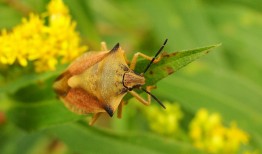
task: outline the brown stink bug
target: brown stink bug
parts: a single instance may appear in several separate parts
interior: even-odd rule
[[[112,50],[108,50],[105,43],[101,42],[102,52],[88,52],[84,54],[71,63],[64,73],[61,74],[56,80],[53,86],[55,91],[59,97],[70,110],[76,113],[80,114],[95,113],[89,124],[92,125],[102,113],[106,112],[112,117],[115,111],[118,109],[118,117],[120,118],[122,114],[123,98],[128,92],[143,104],[149,105],[152,97],[164,108],[166,107],[149,91],[155,87],[153,86],[147,86],[146,89],[142,88],[145,83],[144,73],[146,73],[151,64],[159,61],[161,57],[160,58],[156,58],[165,46],[167,38],[164,43],[153,58],[139,52],[134,55],[129,68],[123,51],[118,43],[114,46]],[[133,71],[135,67],[138,56],[144,57],[146,59],[150,60],[150,62],[143,73],[138,74]],[[142,90],[148,94],[148,100],[143,99],[140,95],[133,90],[134,88]]]

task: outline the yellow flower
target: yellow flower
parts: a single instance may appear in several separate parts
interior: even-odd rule
[[[163,102],[166,106],[166,110],[162,110],[164,109],[157,107],[159,106],[152,106],[146,110],[145,111],[148,120],[150,125],[150,129],[153,131],[163,135],[174,135],[178,132],[179,128],[179,121],[182,119],[183,115],[179,105],[175,103],[172,104],[167,102]]]
[[[200,109],[196,114],[196,115],[191,122],[189,128],[189,134],[192,140],[194,146],[209,153],[236,153],[240,147],[240,146],[244,144],[248,144],[249,140],[248,134],[237,127],[236,123],[232,123],[229,128],[223,125],[221,116],[217,113],[211,113],[211,114],[205,109]]]
[[[60,58],[62,63],[68,62],[72,60],[84,52],[88,48],[85,46],[81,46],[80,43],[81,41],[79,35],[75,30],[77,24],[71,20],[68,9],[64,4],[62,0],[51,0],[48,6],[48,12],[41,15],[34,14],[30,14],[28,19],[23,18],[21,24],[13,28],[9,33],[3,29],[0,38],[0,64],[13,65],[16,61],[22,66],[27,66],[29,62],[33,62],[35,67],[35,71],[40,72],[50,70],[55,70]],[[45,19],[48,19],[48,24],[45,24]]]
[[[65,16],[68,15],[69,12],[68,9],[64,4],[62,0],[52,0],[49,4],[47,8],[49,14],[54,15],[61,15]]]
[[[238,151],[236,150],[238,149],[240,144],[248,144],[249,140],[249,138],[248,134],[247,134],[242,130],[240,130],[237,126],[236,122],[232,122],[225,135],[226,135],[227,141],[227,145],[225,146],[225,150],[228,150],[228,152],[234,151]]]

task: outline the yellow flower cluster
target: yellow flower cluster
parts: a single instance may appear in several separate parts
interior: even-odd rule
[[[166,110],[162,110],[164,109],[157,107],[159,106],[152,106],[146,110],[145,111],[148,121],[149,119],[150,129],[153,131],[163,135],[176,135],[177,132],[178,134],[179,128],[179,121],[182,119],[183,115],[182,110],[181,112],[180,106],[176,103],[170,104],[172,103],[164,102],[165,106],[166,106]]]
[[[55,70],[57,62],[61,59],[62,63],[70,61],[78,56],[88,48],[85,46],[81,46],[79,34],[75,31],[76,23],[71,20],[68,9],[64,4],[62,0],[51,0],[47,8],[48,12],[41,14],[43,15],[30,14],[29,19],[23,18],[21,24],[13,28],[11,32],[8,32],[4,29],[1,34],[0,39],[0,64],[6,64],[11,65],[17,62],[22,66],[27,66],[30,61],[34,63],[36,72],[40,72],[50,70]]]
[[[191,131],[189,133],[194,145],[194,146],[202,150],[206,151],[210,153],[236,153],[242,144],[248,144],[249,140],[249,137],[247,133],[241,130],[237,127],[236,123],[232,123],[231,122],[230,127],[226,127],[222,124],[222,120],[219,114],[215,113],[209,114],[207,110],[205,109],[200,109],[197,113],[194,119],[191,121],[189,130]]]

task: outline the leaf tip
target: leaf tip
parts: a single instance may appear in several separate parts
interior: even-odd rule
[[[222,43],[219,43],[215,45],[213,46],[216,47],[222,46]]]
[[[206,53],[209,53],[211,49],[212,49],[216,48],[222,45],[222,43],[219,43],[208,47],[206,51]]]

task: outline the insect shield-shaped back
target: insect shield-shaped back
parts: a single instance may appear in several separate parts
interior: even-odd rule
[[[114,116],[113,115],[127,91],[123,84],[123,80],[124,74],[131,71],[128,66],[123,55],[124,53],[119,44],[116,44],[114,48],[110,51],[92,52],[87,52],[77,59],[69,66],[65,72],[58,77],[53,86],[55,90],[59,97],[70,110],[77,113],[81,114],[94,113],[107,112],[110,116]]]
[[[92,52],[88,52],[77,59],[69,66],[65,72],[58,77],[53,86],[59,97],[71,111],[81,114],[94,113],[94,115],[90,123],[91,126],[100,115],[100,113],[106,112],[112,117],[118,107],[118,117],[121,117],[123,103],[121,102],[125,94],[128,92],[143,104],[150,105],[151,97],[154,99],[164,108],[166,107],[153,95],[149,91],[152,86],[148,86],[146,90],[141,86],[145,84],[145,79],[143,75],[148,70],[152,63],[154,63],[157,56],[163,49],[167,41],[166,39],[165,42],[153,58],[140,53],[135,54],[130,66],[133,70],[136,62],[137,56],[142,56],[150,61],[145,70],[144,73],[138,74],[129,68],[125,60],[124,52],[117,43],[114,48],[110,51]],[[144,91],[149,95],[148,100],[143,99],[139,94],[132,90],[136,88]],[[103,49],[107,50],[105,44],[101,44]]]

